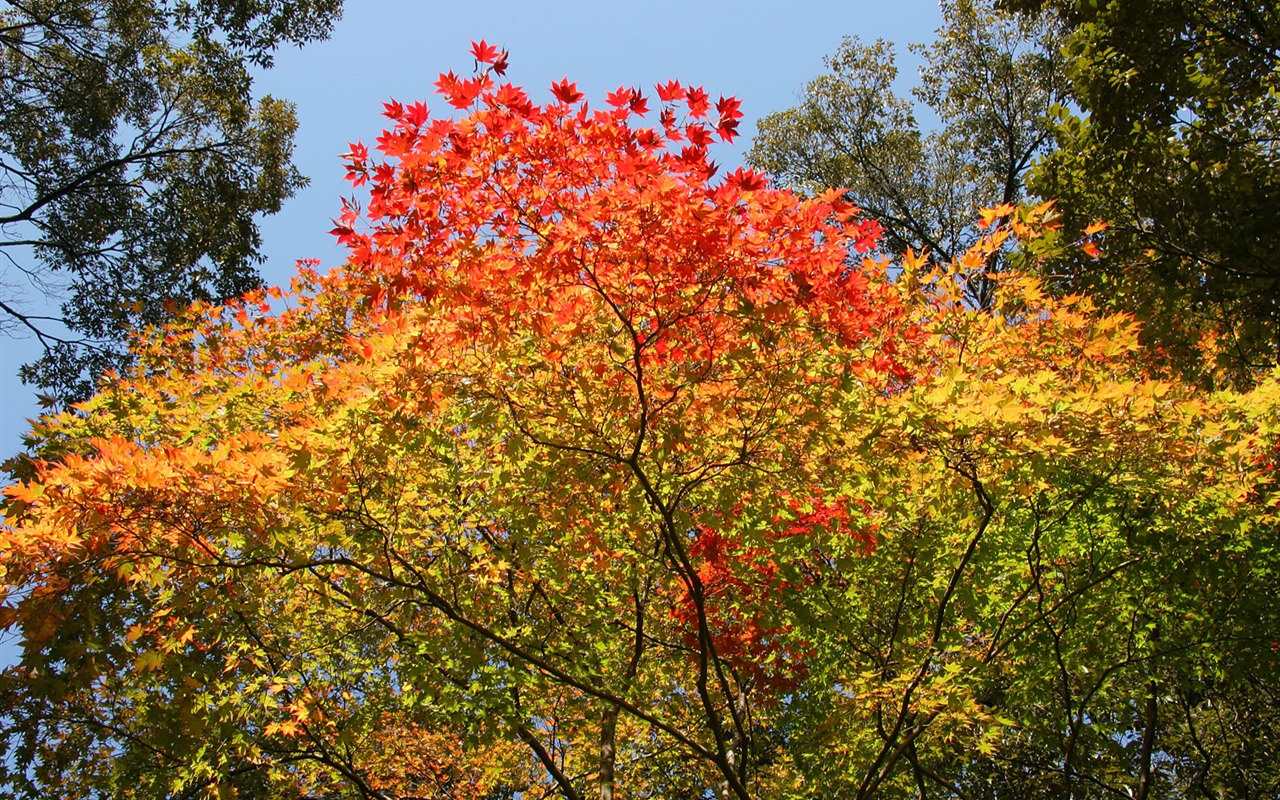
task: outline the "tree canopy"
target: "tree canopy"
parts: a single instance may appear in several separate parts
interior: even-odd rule
[[[460,118],[433,118],[425,105],[390,102],[376,153],[353,145],[347,171],[368,202],[347,205],[334,233],[350,248],[344,267],[224,304],[202,304],[137,343],[137,364],[85,403],[41,421],[25,479],[9,487],[0,539],[4,625],[23,634],[22,661],[3,673],[5,790],[19,797],[531,797],[1157,797],[1199,791],[1273,795],[1277,692],[1274,509],[1280,379],[1272,375],[1247,394],[1205,391],[1151,376],[1131,318],[1101,314],[1082,296],[1051,298],[1036,279],[1011,268],[993,276],[985,308],[965,299],[973,274],[1022,242],[1052,242],[1051,206],[986,212],[985,235],[951,261],[878,254],[879,228],[834,191],[806,200],[745,169],[716,180],[707,145],[735,136],[739,101],[671,80],[650,95],[622,86],[595,111],[567,79],[541,104],[502,78],[507,55],[480,41],[477,76],[441,75],[436,87]]]
[[[951,0],[942,4],[944,21],[933,44],[911,46],[922,61],[920,83],[909,100],[895,92],[897,72],[892,44],[881,40],[869,45],[849,37],[826,62],[829,72],[809,82],[797,107],[764,116],[747,160],[797,191],[814,193],[841,186],[849,199],[886,226],[885,246],[892,252],[926,248],[947,262],[958,257],[983,235],[975,225],[979,209],[1025,199],[1024,176],[1034,159],[1047,151],[1051,142],[1047,115],[1066,90],[1059,53],[1058,25],[1048,16],[1014,18],[997,13],[991,3]],[[971,293],[979,303],[989,302],[990,287],[980,278]],[[937,124],[920,125],[921,115],[938,118]]]
[[[1134,310],[1146,321],[1148,338],[1163,345],[1169,362],[1194,365],[1199,337],[1207,329],[1219,337],[1206,366],[1223,370],[1229,379],[1247,381],[1257,368],[1276,364],[1280,339],[1280,318],[1277,314],[1277,175],[1277,138],[1276,65],[1280,58],[1280,5],[1253,0],[1084,3],[1067,0],[1009,0],[1004,5],[1029,16],[1051,15],[1066,25],[1065,64],[1077,113],[1061,109],[1054,124],[1056,147],[1035,170],[1030,182],[1036,193],[1060,198],[1070,225],[1080,225],[1085,214],[1106,218],[1114,223],[1107,256],[1097,264],[1075,266],[1069,284],[1110,297],[1117,306]]]
[[[1276,308],[1276,120],[1275,66],[1280,56],[1280,9],[1274,2],[1189,0],[1102,3],[1071,0],[957,0],[943,3],[944,24],[933,44],[912,46],[924,59],[915,105],[893,93],[893,53],[887,42],[866,46],[850,39],[828,62],[830,72],[807,86],[801,106],[764,118],[750,161],[803,192],[848,186],[849,198],[883,219],[893,249],[925,245],[949,259],[980,235],[971,225],[977,208],[1025,198],[1057,199],[1065,230],[1077,235],[1100,219],[1111,224],[1106,250],[1077,253],[1044,266],[1047,285],[1056,293],[1087,292],[1112,309],[1137,314],[1156,360],[1199,380],[1247,382],[1276,361],[1280,324]],[[916,122],[921,111],[939,118],[932,131]],[[975,301],[986,302],[984,282],[971,288]]]
[[[131,329],[161,321],[193,300],[222,300],[258,286],[259,238],[256,217],[275,212],[305,181],[290,163],[296,124],[292,105],[279,99],[252,97],[250,67],[269,66],[276,46],[323,38],[340,12],[341,0],[6,0],[0,4],[0,257],[0,316],[10,333],[36,336],[45,352],[22,370],[22,379],[67,400],[85,397],[102,369],[121,366],[127,355],[123,342]]]

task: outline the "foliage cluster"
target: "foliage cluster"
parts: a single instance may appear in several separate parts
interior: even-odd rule
[[[1143,316],[1151,339],[1169,345],[1171,360],[1186,362],[1201,330],[1216,330],[1222,340],[1206,366],[1226,370],[1230,379],[1247,383],[1257,369],[1275,365],[1280,347],[1280,319],[1275,302],[1280,293],[1276,232],[1280,227],[1280,150],[1280,104],[1277,81],[1280,58],[1280,4],[1270,0],[1163,0],[1148,3],[1009,0],[1025,14],[1048,13],[1068,24],[1066,74],[1082,114],[1059,113],[1053,123],[1057,147],[1036,169],[1030,184],[1042,195],[1060,198],[1071,226],[1087,214],[1114,221],[1106,260],[1075,270],[1073,285],[1109,297]]]

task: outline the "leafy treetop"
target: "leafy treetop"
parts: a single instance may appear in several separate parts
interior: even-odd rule
[[[150,619],[187,591],[220,593],[231,576],[211,582],[206,571],[315,561],[326,593],[349,579],[413,596],[410,615],[378,629],[425,636],[452,653],[366,668],[381,677],[358,690],[367,702],[347,724],[368,725],[377,694],[405,697],[438,669],[465,688],[475,668],[553,681],[553,691],[485,692],[465,702],[492,709],[562,791],[576,797],[538,723],[600,705],[608,724],[589,735],[611,752],[614,728],[646,724],[695,760],[697,777],[743,797],[754,695],[791,682],[803,650],[758,605],[802,580],[780,574],[764,544],[821,530],[858,552],[871,543],[854,498],[817,469],[821,442],[838,438],[823,401],[861,373],[907,378],[895,357],[896,306],[875,262],[850,267],[849,252],[870,250],[880,230],[834,193],[805,201],[742,169],[715,183],[707,146],[736,136],[739,102],[673,81],[658,85],[655,110],[640,90],[622,86],[594,110],[567,79],[539,106],[520,87],[497,81],[507,57],[481,41],[471,51],[482,67],[473,78],[443,73],[436,86],[461,119],[433,119],[424,104],[388,103],[376,155],[357,142],[347,155],[349,179],[370,192],[363,213],[349,200],[333,231],[350,252],[346,266],[326,276],[304,268],[291,291],[258,291],[225,305],[196,304],[188,318],[138,343],[139,367],[84,406],[47,429],[35,483],[13,489],[5,551],[11,586],[92,567],[132,600],[95,599],[129,644],[168,638]],[[190,785],[256,761],[304,728],[296,716],[260,722],[176,779]],[[218,685],[224,710],[259,684],[242,656],[232,664],[182,667]],[[381,650],[354,632],[301,671],[347,672],[334,663]],[[29,640],[32,658],[50,657],[67,616],[59,612]],[[33,711],[25,756],[52,768],[60,760],[41,750],[40,713]],[[225,653],[259,634],[219,614]],[[199,637],[180,633],[175,645],[201,663],[220,657]],[[19,601],[23,617],[60,596],[50,583]],[[354,567],[386,545],[399,554],[372,573]],[[101,490],[122,494],[118,516],[90,497]],[[125,727],[145,725],[149,701],[138,700]],[[335,757],[327,744],[301,760],[321,766]],[[91,654],[84,673],[124,666]],[[601,756],[601,786],[612,786],[613,755]],[[125,428],[110,422],[119,402],[132,408]],[[135,781],[126,758],[112,781]],[[373,770],[362,751],[347,771]],[[165,672],[159,652],[144,661]],[[236,594],[254,606],[266,595]],[[260,614],[239,606],[242,622]],[[774,510],[778,492],[793,500]]]
[[[1270,592],[1277,559],[1251,531],[1270,526],[1279,396],[1274,379],[1252,396],[1207,396],[1148,376],[1131,319],[1099,316],[1083,297],[1047,298],[1037,281],[1011,270],[997,277],[987,309],[965,301],[973,274],[1051,227],[1052,205],[984,213],[985,236],[950,264],[905,253],[893,273],[870,252],[879,230],[833,192],[805,201],[745,169],[714,181],[708,144],[733,137],[738,101],[671,81],[646,94],[623,86],[595,110],[568,79],[542,105],[499,77],[507,56],[479,41],[476,76],[441,75],[437,87],[461,118],[434,120],[424,104],[390,104],[376,151],[352,144],[347,174],[370,193],[362,211],[349,200],[334,230],[350,249],[347,265],[324,276],[306,266],[290,291],[261,290],[220,306],[204,304],[136,342],[138,365],[73,410],[42,420],[26,478],[8,489],[0,547],[4,624],[23,633],[22,662],[3,674],[4,758],[32,766],[5,783],[16,796],[311,795],[495,797],[907,797],[930,785],[962,797],[1048,786],[1060,797],[1100,782],[1113,792],[1149,792],[1151,762],[1104,746],[1176,730],[1151,672],[1171,683],[1231,669],[1274,687],[1254,620],[1280,618]],[[1205,554],[1247,552],[1251,569],[1204,596],[1187,587],[1213,585]],[[1157,699],[1156,713],[1131,714],[1135,694]],[[1185,735],[1158,742],[1194,760]]]

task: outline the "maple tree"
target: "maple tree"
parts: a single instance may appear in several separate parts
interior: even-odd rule
[[[964,302],[970,276],[1019,239],[1053,243],[1048,209],[996,208],[982,218],[988,235],[950,264],[906,253],[895,265],[873,253],[880,229],[832,192],[806,201],[745,169],[716,180],[708,145],[735,137],[739,102],[672,81],[647,94],[621,86],[596,110],[566,78],[543,105],[501,78],[507,54],[482,41],[473,45],[476,75],[442,74],[436,88],[460,118],[433,118],[424,104],[390,104],[376,152],[353,143],[346,171],[368,200],[345,205],[334,232],[350,249],[346,265],[325,275],[303,264],[293,285],[209,307],[137,339],[138,366],[74,409],[37,422],[35,457],[5,495],[3,624],[23,635],[23,658],[0,681],[6,716],[6,787],[18,796],[110,796],[615,797],[874,797],[990,790],[992,765],[1023,758],[1026,735],[1060,767],[1021,771],[1070,795],[1087,778],[1150,787],[1151,761],[1083,758],[1088,742],[1167,729],[1106,712],[1151,682],[1144,667],[1211,648],[1182,594],[1157,581],[1202,547],[1250,546],[1252,526],[1269,526],[1280,389],[1272,378],[1249,395],[1206,395],[1147,376],[1131,320],[1097,315],[1084,298],[1051,299],[1018,271],[999,276],[989,309]],[[1261,552],[1236,588],[1263,603],[1274,556]],[[1163,626],[1158,638],[1139,625],[1126,643],[1107,634],[1118,606]],[[1233,630],[1236,659],[1257,668],[1259,642]]]

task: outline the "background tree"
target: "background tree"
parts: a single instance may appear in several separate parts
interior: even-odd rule
[[[897,72],[892,46],[882,40],[868,46],[851,37],[826,62],[830,72],[807,85],[801,106],[763,118],[747,160],[756,168],[766,170],[782,183],[804,192],[820,192],[832,187],[845,187],[847,198],[886,226],[885,245],[895,253],[924,246],[948,262],[969,248],[982,235],[975,225],[979,209],[1024,199],[1023,175],[1036,156],[1045,152],[1049,143],[1048,113],[1065,91],[1055,18],[1000,15],[988,1],[958,0],[941,4],[944,21],[935,43],[911,47],[923,60],[921,85],[912,91],[914,102],[894,93]],[[990,301],[989,289],[980,278],[971,290],[980,303]],[[916,114],[938,117],[938,124],[922,129]]]
[[[273,212],[305,182],[290,163],[295,120],[291,104],[268,97],[252,99],[250,67],[270,66],[272,50],[284,43],[300,44],[326,36],[340,11],[341,0],[163,0],[6,0],[0,6],[0,254],[3,258],[1,313],[9,330],[36,335],[45,353],[20,371],[23,379],[68,400],[86,396],[99,372],[128,358],[121,341],[129,329],[164,319],[193,300],[234,297],[258,284],[259,237],[255,217]]]
[[[1091,2],[1011,0],[998,5],[1022,13],[1017,23],[988,16],[986,25],[1043,26],[1045,46],[1059,73],[1054,94],[1061,105],[1040,107],[1039,130],[1051,134],[1026,180],[1033,195],[1060,198],[1067,232],[1098,231],[1095,219],[1114,221],[1105,250],[1059,251],[1038,263],[1022,253],[1011,261],[1040,272],[1055,293],[1088,292],[1105,307],[1137,314],[1151,363],[1207,381],[1257,382],[1276,361],[1274,253],[1277,9],[1272,2]],[[1064,654],[1058,665],[1024,662],[1018,674],[996,675],[989,685],[1023,727],[989,762],[963,751],[950,766],[923,763],[919,776],[966,774],[953,788],[959,796],[1088,796],[1098,793],[1270,796],[1277,778],[1258,758],[1276,737],[1276,667],[1270,644],[1248,633],[1276,613],[1253,569],[1272,575],[1275,566],[1255,536],[1220,549],[1178,548],[1157,574],[1109,596],[1115,608],[1143,608],[1122,640],[1106,626],[1092,639],[1081,626],[1043,625],[1038,646]],[[885,92],[893,73],[871,67],[887,63],[887,49],[848,46],[833,64],[851,78],[820,77],[811,87],[805,104],[764,124],[755,162],[810,191],[845,183],[857,187],[882,164],[894,168],[917,163],[920,148],[908,105]],[[1154,550],[1167,551],[1176,530],[1199,530],[1207,540],[1229,539],[1232,526],[1206,511],[1171,526],[1149,518],[1147,501],[1135,505],[1119,528],[1129,543],[1142,536]],[[1109,572],[1090,548],[1062,551],[1052,560],[1086,582]],[[870,207],[908,207],[909,188],[929,182],[908,178],[862,194]],[[960,42],[951,43],[961,74],[981,74],[984,61]],[[981,108],[1000,109],[1001,96],[973,94]],[[1083,622],[1092,614],[1072,600],[1061,608]],[[999,189],[991,184],[977,203],[994,202]],[[890,231],[911,215],[886,214]],[[1088,537],[1097,539],[1106,528],[1090,521]],[[850,161],[870,165],[861,172],[843,168]],[[1183,618],[1157,611],[1182,607]],[[923,70],[927,87],[934,66],[929,61]],[[1029,575],[1040,569],[1028,554]]]
[[[349,205],[335,231],[351,249],[347,266],[326,276],[303,270],[291,292],[257,291],[224,306],[202,306],[138,344],[139,365],[79,408],[41,421],[31,479],[10,487],[0,544],[5,624],[24,635],[22,661],[2,675],[5,718],[5,788],[18,796],[339,795],[370,797],[827,797],[1156,796],[1167,787],[1234,785],[1264,795],[1277,775],[1246,736],[1266,715],[1214,722],[1222,703],[1275,690],[1275,455],[1280,422],[1280,384],[1272,377],[1248,394],[1206,391],[1151,377],[1131,319],[1099,315],[1086,298],[1049,298],[1038,281],[1008,270],[993,278],[989,306],[975,307],[962,288],[1016,238],[1040,235],[1050,207],[984,214],[988,235],[950,264],[919,258],[850,260],[878,231],[834,192],[806,201],[743,170],[713,182],[706,143],[733,136],[738,102],[671,81],[657,87],[658,104],[623,86],[594,112],[566,79],[545,105],[496,78],[507,58],[481,41],[479,76],[440,75],[440,92],[463,118],[433,120],[424,105],[390,103],[379,156],[353,146],[348,174],[369,189],[366,217]]]
[[[1008,0],[1004,5],[1035,18],[1048,11],[1068,30],[1064,62],[1071,81],[1071,97],[1080,113],[1061,109],[1054,126],[1055,148],[1037,167],[1030,182],[1035,193],[1060,198],[1069,226],[1077,228],[1098,217],[1114,222],[1105,257],[1097,263],[1075,264],[1064,279],[1067,285],[1096,292],[1108,302],[1141,314],[1149,339],[1163,343],[1175,364],[1195,363],[1194,344],[1203,330],[1215,330],[1222,336],[1216,355],[1233,379],[1251,381],[1254,368],[1274,365],[1280,340],[1280,269],[1276,233],[1280,228],[1280,158],[1277,148],[1280,126],[1276,68],[1280,60],[1280,6],[1269,0],[1167,0],[1099,3],[1064,0]]]

